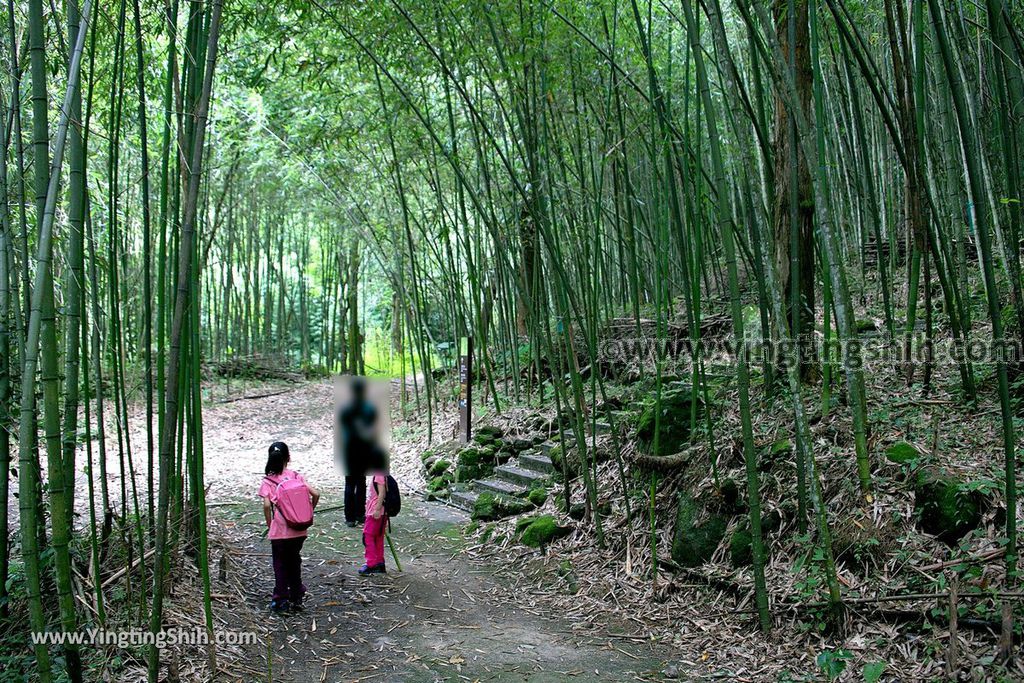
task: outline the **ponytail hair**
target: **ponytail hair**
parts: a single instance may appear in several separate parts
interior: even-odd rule
[[[265,475],[278,475],[282,473],[290,458],[288,446],[283,442],[278,441],[271,444],[268,450],[268,458],[265,469]]]

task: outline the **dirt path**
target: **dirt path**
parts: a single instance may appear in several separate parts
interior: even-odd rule
[[[260,512],[251,497],[243,504],[238,494],[257,485],[258,479],[247,475],[257,462],[237,451],[237,434],[246,433],[245,444],[264,436],[293,442],[296,469],[314,472],[324,490],[323,509],[341,503],[340,477],[323,466],[325,424],[329,433],[329,390],[315,386],[290,393],[284,410],[274,411],[274,399],[246,401],[212,420],[223,432],[207,442],[207,457],[215,464],[211,490],[227,493],[211,505],[211,522],[232,538],[238,561],[232,568],[243,575],[249,607],[263,615],[272,629],[271,662],[274,681],[606,681],[661,680],[666,661],[643,642],[581,639],[566,619],[537,610],[528,594],[519,593],[503,578],[467,553],[463,533],[468,518],[462,513],[407,492],[401,516],[393,521],[393,534],[403,571],[397,572],[389,552],[389,575],[360,578],[354,570],[362,561],[361,531],[344,527],[341,510],[321,513],[304,549],[304,580],[309,588],[306,609],[301,614],[271,615],[266,611],[272,579],[268,542],[261,537]],[[395,444],[395,468],[406,491],[415,486],[415,449]],[[252,652],[252,671],[267,671],[268,652]],[[244,471],[247,482],[230,473]]]

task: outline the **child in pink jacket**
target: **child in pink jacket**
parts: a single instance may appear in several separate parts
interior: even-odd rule
[[[270,608],[276,612],[289,608],[301,610],[306,588],[301,579],[301,549],[307,536],[307,530],[292,529],[274,507],[272,500],[274,490],[282,479],[298,479],[307,485],[314,509],[321,496],[317,490],[304,481],[301,474],[287,468],[290,458],[288,446],[282,442],[275,442],[269,447],[265,475],[258,494],[263,500],[263,509],[272,551],[272,561],[275,577],[274,591]]]
[[[368,492],[366,507],[366,519],[363,531],[363,542],[365,549],[365,564],[358,570],[361,575],[381,573],[386,573],[384,548],[388,519],[385,509],[385,500],[387,488],[387,475],[383,469],[375,469],[370,472],[372,477]]]

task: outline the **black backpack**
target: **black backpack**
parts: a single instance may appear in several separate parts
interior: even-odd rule
[[[397,516],[400,512],[401,508],[401,495],[397,481],[391,475],[387,475],[386,480],[386,488],[384,504],[384,509],[386,514],[389,518]]]

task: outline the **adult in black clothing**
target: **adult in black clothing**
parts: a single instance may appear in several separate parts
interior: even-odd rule
[[[347,526],[352,527],[365,521],[366,492],[366,475],[372,458],[378,449],[376,437],[377,410],[366,396],[366,382],[361,378],[355,378],[352,383],[352,401],[341,409],[338,416],[341,440],[342,463],[345,475],[344,511]]]

